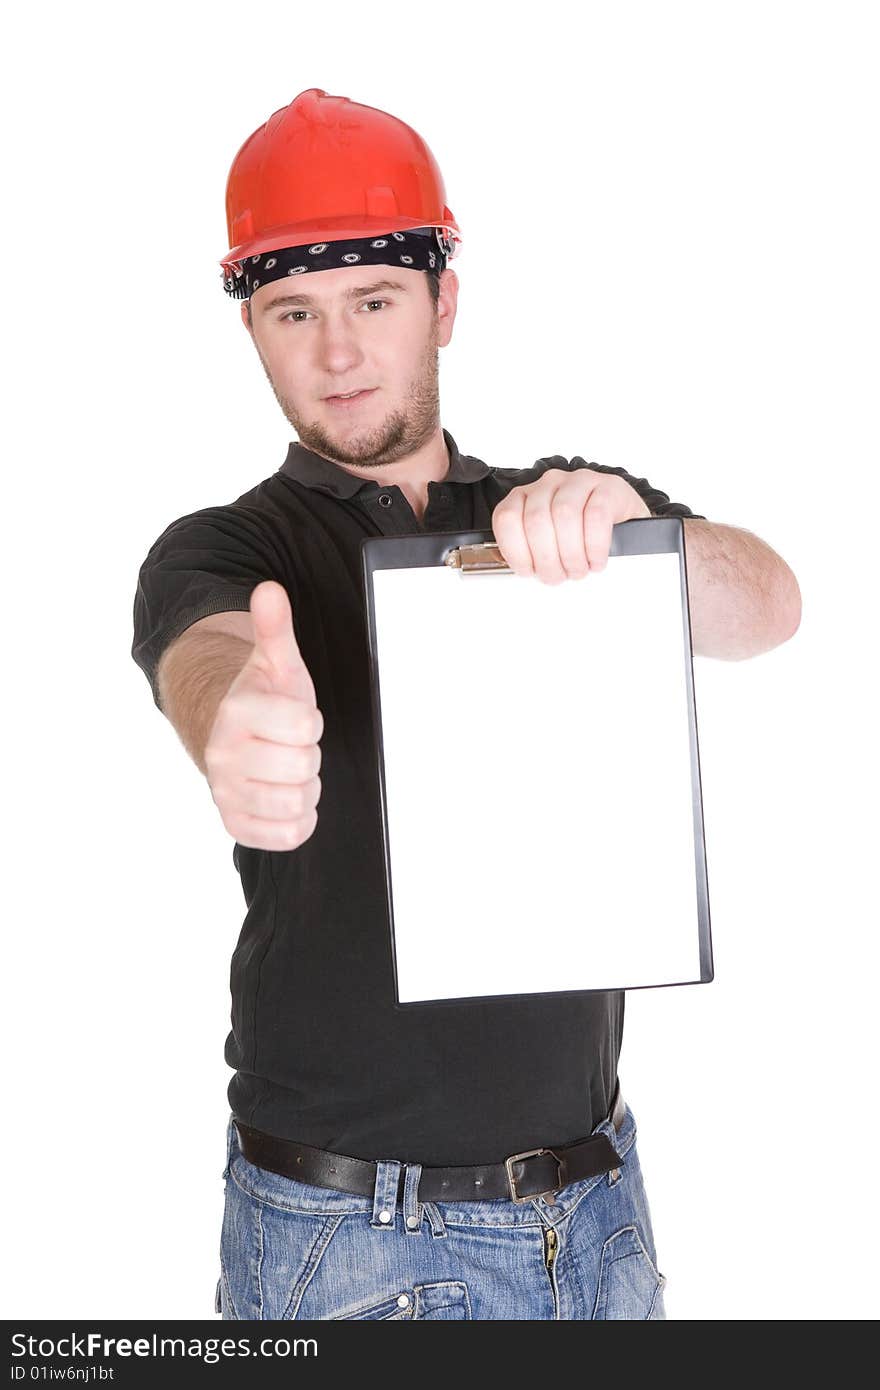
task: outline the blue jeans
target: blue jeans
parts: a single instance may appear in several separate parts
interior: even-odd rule
[[[225,1198],[215,1310],[225,1319],[328,1320],[494,1319],[505,1320],[586,1319],[665,1319],[663,1291],[667,1279],[658,1270],[649,1210],[636,1147],[636,1124],[629,1105],[619,1132],[605,1119],[592,1132],[606,1134],[623,1160],[620,1169],[572,1183],[557,1193],[554,1205],[539,1197],[521,1205],[509,1199],[415,1203],[420,1165],[379,1161],[373,1198],[307,1184],[252,1165],[242,1155],[231,1115],[228,1126]],[[400,1168],[406,1168],[404,1194],[396,1201]]]

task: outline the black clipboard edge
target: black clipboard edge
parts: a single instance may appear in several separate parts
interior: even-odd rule
[[[677,535],[683,598],[683,626],[686,656],[686,685],[689,715],[689,733],[692,777],[691,781],[694,829],[695,867],[697,886],[699,927],[700,983],[711,983],[714,979],[714,969],[703,807],[702,782],[699,756],[698,725],[693,674],[693,647],[687,567],[685,531],[682,518],[666,518],[664,524],[674,528]]]
[[[682,617],[688,709],[700,969],[699,979],[652,985],[511,994],[400,1001],[398,985],[384,751],[374,591],[371,577],[375,570],[445,566],[446,557],[454,547],[496,541],[491,529],[467,531],[420,533],[391,537],[367,537],[361,543],[362,578],[370,671],[371,701],[376,747],[385,867],[386,899],[390,936],[395,1010],[400,1010],[529,998],[553,997],[572,998],[585,994],[622,992],[638,989],[709,983],[715,979],[713,955],[695,697],[692,666],[693,652],[683,518],[637,518],[613,525],[609,555],[678,553],[682,594]],[[479,582],[485,575],[461,575],[463,582]]]

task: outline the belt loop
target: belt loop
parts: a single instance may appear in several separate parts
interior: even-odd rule
[[[232,1159],[237,1145],[237,1134],[234,1123],[234,1115],[230,1112],[227,1128],[226,1137],[226,1162],[223,1172],[221,1176],[224,1181],[228,1178]]]
[[[437,1205],[433,1202],[424,1202],[423,1207],[424,1211],[428,1218],[431,1226],[432,1238],[448,1237],[448,1232],[445,1223]]]
[[[377,1169],[374,1190],[374,1200],[371,1224],[374,1228],[392,1230],[395,1225],[395,1218],[401,1163],[396,1160],[377,1160]]]
[[[407,1234],[419,1234],[421,1225],[422,1209],[418,1201],[418,1186],[422,1170],[422,1164],[415,1163],[406,1165],[403,1199],[403,1211],[404,1229]]]
[[[605,1133],[613,1147],[617,1150],[617,1131],[614,1121],[614,1113],[619,1101],[620,1093],[620,1078],[618,1073],[616,1080],[607,1116],[595,1129],[593,1133]],[[608,1186],[613,1187],[622,1179],[621,1167],[615,1166],[607,1172],[605,1179]],[[624,1163],[623,1157],[620,1164]]]

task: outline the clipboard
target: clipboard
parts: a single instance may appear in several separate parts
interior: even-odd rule
[[[527,995],[566,995],[709,982],[714,978],[684,535],[680,518],[639,518],[614,525],[606,569],[552,586],[510,571],[490,530],[369,538],[362,542],[364,593],[396,1005],[403,1009]]]

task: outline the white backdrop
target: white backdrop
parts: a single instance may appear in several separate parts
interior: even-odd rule
[[[464,451],[505,467],[555,452],[625,468],[715,521],[751,529],[787,559],[803,590],[803,622],[793,641],[749,662],[695,661],[716,979],[709,985],[629,992],[620,1077],[634,1111],[670,1319],[845,1319],[876,1317],[876,722],[878,271],[878,10],[869,3],[546,3],[518,24],[506,5],[373,11],[338,0],[331,17],[268,0],[246,21],[240,4],[153,4],[139,14],[107,5],[49,6],[5,24],[10,62],[3,97],[7,208],[3,226],[9,403],[4,412],[6,613],[6,831],[3,1307],[8,1318],[212,1317],[222,1211],[230,960],[245,910],[229,837],[209,793],[130,656],[135,578],[149,545],[175,517],[234,498],[280,466],[292,435],[220,278],[226,173],[239,145],[272,113],[310,85],[393,112],[420,131],[436,155],[462,236],[458,322],[441,359],[441,421]]]

